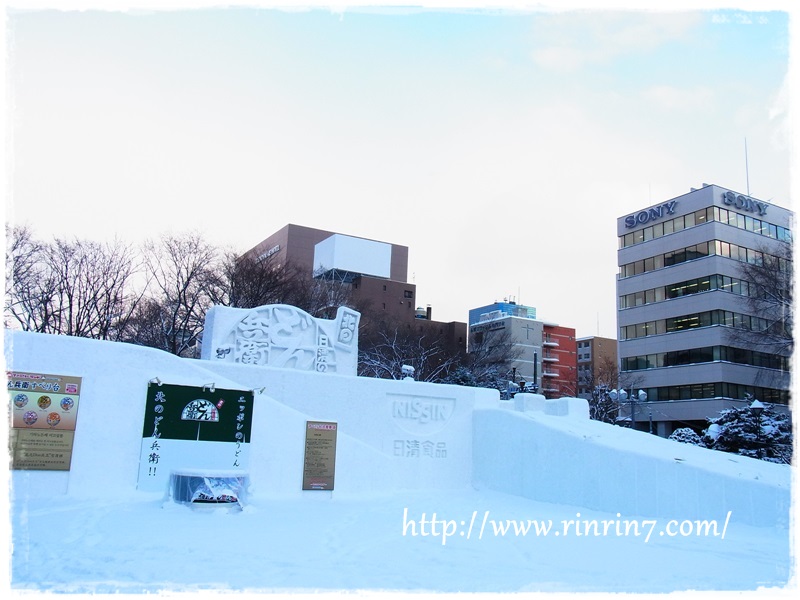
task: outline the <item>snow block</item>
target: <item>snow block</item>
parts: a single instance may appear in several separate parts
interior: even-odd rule
[[[790,511],[791,467],[702,448],[596,421],[570,418],[536,412],[521,413],[496,409],[478,409],[473,414],[473,484],[480,489],[489,489],[551,503],[572,505],[613,513],[672,519],[725,520],[728,510],[734,522],[756,526],[788,526]]]
[[[580,419],[589,419],[589,406],[587,400],[579,398],[561,398],[557,399],[547,400],[545,404],[545,414],[557,416],[565,416]]]
[[[518,412],[536,412],[554,416],[561,416],[582,419],[589,419],[589,407],[587,399],[575,398],[545,399],[544,395],[528,393],[517,393],[514,397],[514,410]]]
[[[155,378],[165,383],[195,386],[213,383],[217,388],[255,390],[247,470],[251,496],[302,497],[306,423],[310,421],[329,421],[339,423],[336,451],[335,494],[391,493],[400,490],[470,489],[472,477],[472,411],[477,407],[496,407],[500,394],[495,390],[411,381],[378,379],[213,360],[185,359],[151,348],[121,343],[23,332],[6,332],[7,340],[14,342],[8,365],[13,370],[81,376],[83,382],[70,471],[12,471],[15,490],[29,496],[119,497],[143,492],[137,489],[148,382]]]
[[[249,477],[249,498],[317,497],[302,493],[306,422],[329,421],[338,423],[334,495],[389,494],[402,491],[489,489],[542,501],[628,515],[675,519],[724,519],[728,511],[737,523],[758,526],[789,525],[792,467],[714,451],[591,420],[586,402],[567,398],[548,402],[538,395],[519,394],[513,401],[500,401],[497,390],[407,381],[386,380],[214,360],[183,359],[155,349],[121,343],[25,332],[6,332],[7,369],[82,377],[82,387],[69,472],[11,471],[12,499],[66,495],[79,498],[130,497],[143,492],[137,489],[148,383],[155,377],[166,383],[193,386],[214,383],[218,388],[255,390],[248,466],[243,466]]]
[[[525,393],[518,393],[514,396],[515,410],[521,412],[533,411],[538,412],[544,412],[546,400],[544,396],[539,394]]]
[[[331,320],[316,318],[295,307],[287,305],[268,305],[250,309],[244,309],[216,306],[207,311],[200,358],[206,360],[288,368],[300,370],[356,375],[357,369],[359,313],[347,307],[338,307],[336,318]]]

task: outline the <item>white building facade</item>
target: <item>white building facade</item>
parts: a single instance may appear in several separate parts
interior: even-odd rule
[[[792,211],[715,185],[704,184],[700,189],[619,218],[617,223],[619,273],[617,283],[620,386],[646,391],[647,401],[626,405],[620,416],[633,418],[635,428],[666,436],[679,427],[705,428],[707,417],[714,417],[724,408],[743,406],[749,395],[788,410],[790,378],[788,357],[735,343],[734,328],[758,329],[767,323],[748,306],[749,284],[743,279],[742,264],[760,262],[765,254],[784,256],[786,243],[791,244]]]

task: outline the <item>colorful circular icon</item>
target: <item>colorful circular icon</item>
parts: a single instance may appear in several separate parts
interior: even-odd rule
[[[44,409],[48,409],[51,404],[51,399],[49,396],[43,395],[37,401],[39,408]]]
[[[65,397],[61,400],[60,405],[62,409],[62,410],[67,411],[71,409],[74,405],[74,400],[69,397]]]
[[[55,427],[59,424],[61,420],[61,416],[56,412],[52,412],[47,415],[47,422],[51,427]]]
[[[20,408],[23,407],[27,404],[28,400],[27,394],[21,393],[17,394],[14,398],[14,405]]]
[[[26,425],[33,425],[37,421],[38,417],[37,413],[34,411],[26,411],[23,416],[23,420]]]

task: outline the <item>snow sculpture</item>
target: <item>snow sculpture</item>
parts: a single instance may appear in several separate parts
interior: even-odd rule
[[[350,375],[356,376],[358,347],[358,326],[361,314],[347,307],[338,307],[336,318],[331,320],[316,318],[294,306],[278,304],[248,309],[214,306],[206,314],[201,356],[205,360],[220,361]]]

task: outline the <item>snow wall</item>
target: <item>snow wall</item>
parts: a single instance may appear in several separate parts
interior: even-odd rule
[[[9,331],[5,333],[6,370],[77,376],[83,378],[70,471],[15,470],[11,472],[12,498],[65,494],[85,498],[147,496],[137,488],[148,382],[156,378],[164,383],[197,386],[213,383],[217,388],[255,390],[249,460],[250,495],[323,499],[335,496],[394,494],[406,490],[492,489],[537,500],[631,515],[692,519],[733,511],[738,522],[762,526],[789,522],[791,468],[704,449],[589,420],[586,401],[577,399],[545,400],[540,396],[520,393],[513,401],[501,401],[496,390],[406,381],[385,380],[181,358],[145,347],[71,337]],[[335,489],[331,491],[302,491],[306,421],[333,421],[338,424]]]

